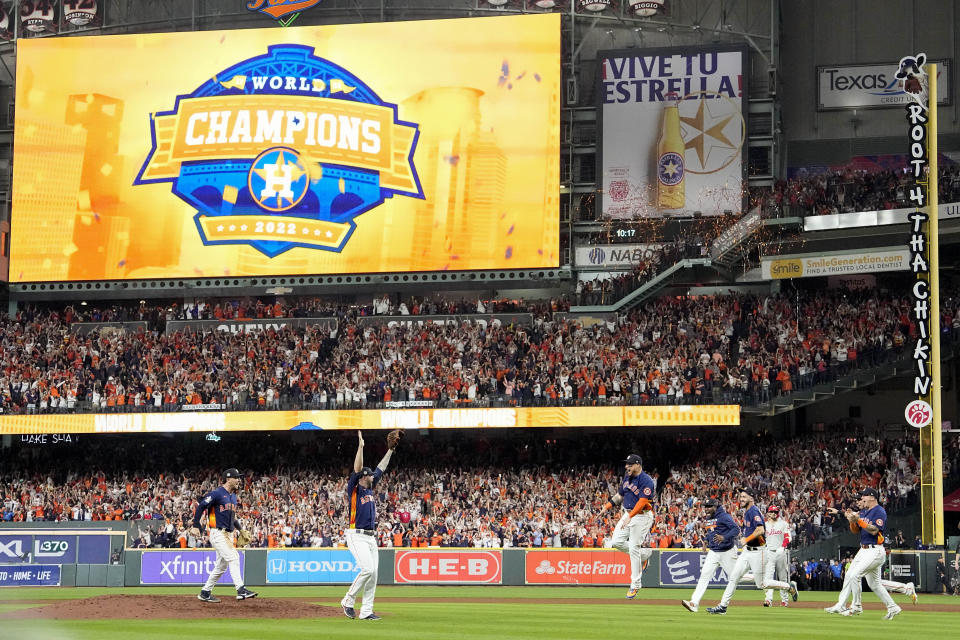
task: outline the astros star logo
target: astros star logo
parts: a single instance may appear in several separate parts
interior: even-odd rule
[[[266,150],[256,159],[251,167],[248,180],[250,194],[262,208],[272,211],[285,211],[296,206],[307,192],[308,183],[307,172],[296,151],[289,148],[277,147]]]

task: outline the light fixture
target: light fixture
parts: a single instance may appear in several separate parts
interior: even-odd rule
[[[488,4],[493,5],[491,6],[499,7],[504,5],[508,3],[509,0],[486,0]]]
[[[660,11],[664,4],[665,0],[630,0],[629,4],[635,15],[643,17],[651,17]]]
[[[542,9],[548,9],[553,8],[557,5],[555,0],[536,0],[534,3],[535,6]]]

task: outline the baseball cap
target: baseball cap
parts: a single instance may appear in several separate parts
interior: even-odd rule
[[[874,497],[875,499],[879,499],[879,493],[874,489],[869,487],[862,490],[857,494],[859,498],[870,496]]]
[[[713,498],[709,498],[704,501],[704,506],[709,507],[719,507],[720,505],[719,501],[717,499]]]
[[[374,470],[369,467],[363,467],[360,472],[361,477],[368,476],[373,476],[374,474]]]
[[[737,489],[737,493],[745,493],[753,498],[754,496],[755,498],[755,492],[752,488],[748,487],[741,487]]]
[[[630,454],[625,458],[624,462],[627,464],[640,464],[642,467],[642,459],[640,455],[636,454]]]
[[[236,468],[228,468],[224,473],[224,479],[238,478],[238,479],[242,478],[240,471]]]
[[[767,511],[769,513],[774,513],[779,514],[780,512],[780,508],[776,505],[772,504],[768,506]]]

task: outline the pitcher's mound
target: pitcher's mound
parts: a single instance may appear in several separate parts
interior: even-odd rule
[[[304,598],[267,598],[259,597],[238,602],[230,591],[221,595],[215,594],[222,601],[218,604],[202,602],[195,595],[111,595],[82,599],[52,600],[45,604],[3,613],[0,618],[29,619],[178,619],[223,618],[237,619],[264,618],[275,619],[336,617],[344,615],[339,607],[323,606]]]

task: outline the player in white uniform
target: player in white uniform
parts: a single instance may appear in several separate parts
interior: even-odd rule
[[[775,505],[769,505],[766,511],[766,518],[764,527],[766,540],[766,562],[764,578],[764,582],[768,584],[775,579],[782,582],[788,582],[790,578],[789,567],[789,553],[786,547],[789,543],[789,524],[781,517],[779,507]],[[789,602],[789,590],[780,588],[781,607],[787,607]],[[773,587],[766,590],[763,606],[768,607],[772,606]]]

